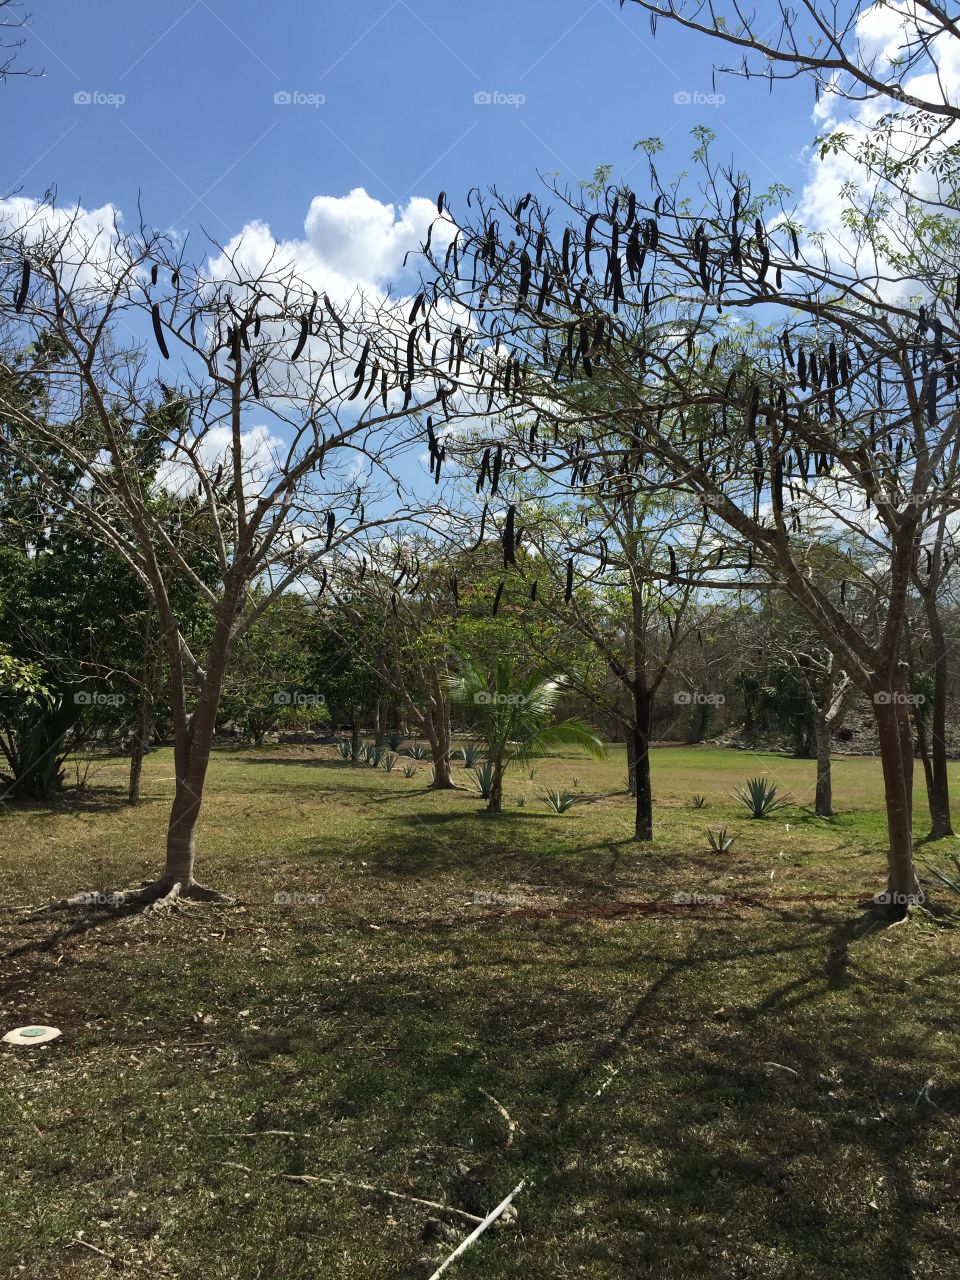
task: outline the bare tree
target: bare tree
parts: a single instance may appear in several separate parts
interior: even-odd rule
[[[4,235],[0,316],[6,348],[30,354],[5,372],[1,447],[40,472],[57,504],[82,513],[90,534],[116,549],[142,582],[155,608],[169,668],[176,780],[163,872],[149,884],[113,895],[112,903],[172,904],[180,897],[218,898],[194,879],[196,836],[221,690],[233,645],[294,581],[305,578],[320,593],[330,565],[357,536],[402,521],[408,502],[390,466],[421,433],[414,413],[448,406],[455,381],[434,366],[429,347],[430,307],[418,298],[419,323],[389,299],[360,294],[334,302],[279,259],[248,267],[242,243],[202,268],[159,234],[124,235],[115,227],[89,232],[80,218],[43,209]],[[36,377],[49,389],[46,416],[33,415],[16,393],[17,380]],[[52,446],[71,462],[81,481],[66,490],[43,466],[43,449]],[[179,611],[185,593],[205,601],[211,620],[206,632],[191,634]],[[168,521],[168,494],[178,497],[177,520]],[[158,377],[154,342],[166,374]]]
[[[746,585],[773,585],[791,594],[841,668],[874,704],[884,777],[889,840],[887,889],[880,902],[900,915],[921,896],[914,868],[912,837],[913,742],[903,645],[907,598],[918,551],[929,520],[960,508],[960,489],[951,449],[959,428],[955,353],[960,336],[954,287],[958,263],[949,259],[927,275],[936,304],[917,306],[878,267],[871,278],[836,269],[816,242],[804,246],[788,211],[753,193],[746,178],[713,169],[705,131],[699,155],[704,185],[694,201],[680,183],[665,189],[652,168],[652,200],[615,187],[595,201],[553,189],[566,210],[566,227],[532,193],[515,202],[479,193],[447,259],[431,258],[441,289],[470,309],[493,354],[484,384],[502,412],[532,416],[542,438],[579,438],[578,465],[630,470],[653,492],[671,488],[697,498],[737,552],[728,565]],[[852,576],[866,557],[886,587],[872,625],[861,625],[814,575],[816,551],[826,533],[848,551]],[[631,449],[611,448],[598,413],[585,410],[578,386],[602,370],[606,385],[615,385],[621,429],[632,436]],[[555,372],[549,389],[527,379],[527,369],[545,365]],[[750,319],[753,314],[778,330],[768,334]],[[717,324],[724,311],[740,321]]]

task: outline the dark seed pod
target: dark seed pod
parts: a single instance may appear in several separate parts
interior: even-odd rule
[[[158,276],[158,268],[157,264],[153,264],[151,268],[151,285],[154,286],[157,284]]]
[[[437,201],[437,212],[441,215],[443,214],[446,201],[446,193],[442,191],[439,194]]]
[[[154,303],[151,310],[153,329],[157,344],[161,354],[164,359],[169,359],[169,353],[163,332],[159,304]]]
[[[497,588],[492,609],[492,616],[497,616],[498,610],[505,585],[505,581],[501,580]]]
[[[326,543],[325,550],[328,550],[332,544],[335,528],[335,515],[333,511],[328,511],[326,519]]]
[[[31,277],[31,265],[25,258],[22,265],[21,277],[18,289],[15,298],[15,311],[18,315],[23,311],[27,296]]]
[[[565,593],[564,597],[565,603],[571,603],[573,595],[574,561],[571,557],[567,562],[566,571],[566,576]]]
[[[291,361],[296,361],[302,353],[305,347],[309,333],[309,322],[308,318],[305,314],[301,319],[301,330],[296,344],[291,356]]]
[[[507,568],[516,563],[515,550],[515,522],[516,508],[512,504],[508,509],[503,536],[503,551],[504,567]]]
[[[458,580],[456,575],[451,577],[449,584],[450,589],[453,599],[455,608],[459,611],[459,601]]]
[[[408,317],[408,324],[413,324],[423,305],[425,294],[421,291],[415,299]]]
[[[538,581],[534,580],[531,587],[530,592],[530,598],[532,602],[537,600],[538,585]]]
[[[260,400],[260,390],[255,360],[250,365],[250,369],[251,387],[254,398]]]

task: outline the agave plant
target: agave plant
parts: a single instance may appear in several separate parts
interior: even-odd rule
[[[465,709],[483,746],[490,775],[488,812],[499,813],[502,808],[502,788],[504,772],[511,762],[525,763],[553,747],[579,747],[602,759],[606,748],[588,725],[575,717],[554,725],[550,722],[563,687],[561,678],[540,673],[520,677],[508,659],[499,658],[491,671],[486,671],[468,658],[461,659],[462,674],[451,681],[452,699]]]
[[[415,742],[403,749],[403,753],[414,759],[424,760],[430,757],[431,753],[428,747],[423,742]]]
[[[954,892],[960,894],[960,857],[956,854],[948,855],[952,866],[951,870],[945,871],[928,863],[924,864],[927,870],[938,879],[941,883]]]
[[[397,763],[398,757],[396,753],[390,750],[384,752],[380,762],[381,767],[387,772],[391,772]]]
[[[480,744],[473,742],[469,742],[456,749],[455,755],[462,759],[465,768],[470,769],[474,768],[484,757],[484,751]]]
[[[473,767],[471,771],[481,796],[484,799],[490,800],[493,794],[494,778],[494,765],[492,761],[486,760]]]
[[[692,805],[694,809],[700,810],[706,808],[706,798],[698,793],[692,796]]]
[[[733,794],[748,810],[752,818],[761,820],[777,810],[792,804],[790,796],[779,796],[777,784],[762,777],[755,777],[747,781],[745,788],[738,788]]]
[[[715,832],[710,829],[706,829],[706,833],[710,848],[714,852],[722,854],[728,852],[731,848],[737,837],[729,834],[727,827],[722,827]]]
[[[548,790],[544,793],[544,797],[552,809],[559,814],[563,814],[576,805],[583,802],[585,798],[581,793],[567,789],[559,789],[555,790]]]
[[[405,778],[412,778],[417,774],[418,770],[413,764],[407,764],[402,767],[402,773]]]
[[[352,756],[352,748],[350,742],[347,740],[340,740],[337,744],[337,751],[340,757],[345,760],[350,760]]]
[[[374,743],[365,747],[365,757],[367,764],[374,768],[378,767],[383,754],[382,748]]]

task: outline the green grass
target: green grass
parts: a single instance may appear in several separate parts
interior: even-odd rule
[[[741,752],[665,749],[654,754],[657,842],[634,844],[622,751],[602,764],[569,755],[508,774],[503,818],[491,819],[459,766],[464,791],[426,792],[429,775],[352,769],[324,749],[218,752],[210,777],[198,866],[202,880],[241,895],[241,908],[193,909],[167,921],[93,916],[95,927],[59,938],[66,921],[20,922],[0,914],[2,1028],[43,1020],[65,1031],[51,1046],[0,1053],[0,1268],[12,1276],[328,1280],[426,1276],[454,1243],[423,1238],[427,1209],[367,1192],[288,1180],[300,1173],[371,1183],[475,1211],[490,1208],[523,1177],[516,1222],[491,1233],[449,1273],[464,1280],[521,1278],[790,1280],[860,1276],[902,1280],[951,1275],[960,1242],[960,1031],[956,1018],[956,917],[865,933],[855,900],[884,886],[878,761],[840,758],[834,771],[838,819],[821,822],[797,807],[754,822],[730,795],[745,778],[765,771],[802,805],[812,800],[813,764]],[[7,906],[132,881],[157,870],[171,782],[171,759],[164,751],[149,758],[140,810],[122,805],[124,761],[98,762],[87,797],[73,806],[2,811],[0,864]],[[558,817],[543,802],[543,789],[574,784],[593,799]],[[708,854],[704,827],[727,825],[739,838],[728,856]],[[503,1120],[480,1091],[495,1095],[519,1125],[508,1149]],[[302,895],[299,905],[275,905],[275,894]],[[79,1236],[116,1261],[72,1243]],[[674,894],[709,900],[677,906]]]

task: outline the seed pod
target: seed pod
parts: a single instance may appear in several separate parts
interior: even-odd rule
[[[538,585],[538,581],[534,580],[531,587],[530,592],[530,599],[535,602],[537,599]]]
[[[449,586],[453,598],[455,609],[459,610],[459,601],[458,580],[456,575],[453,575],[450,579]]]
[[[526,302],[530,289],[532,264],[528,253],[524,249],[520,255],[520,274],[517,303],[515,310],[519,311],[521,305]]]
[[[260,400],[260,391],[256,364],[253,360],[250,364],[250,369],[251,387],[254,398]]]
[[[585,229],[583,253],[584,255],[584,263],[587,275],[592,276],[592,270],[590,261],[590,257],[592,246],[592,233],[595,225],[600,215],[595,213],[588,218]]]
[[[26,301],[31,275],[31,265],[25,258],[22,265],[21,277],[18,289],[15,298],[14,307],[17,314],[22,313]]]
[[[667,548],[670,568],[669,575],[671,579],[675,579],[678,574],[678,565],[675,550],[672,544],[668,544]]]
[[[491,496],[495,496],[498,490],[499,480],[503,459],[503,454],[502,445],[498,444],[493,461],[491,476]]]
[[[506,568],[516,563],[515,550],[516,541],[515,536],[515,520],[516,508],[512,504],[508,509],[503,536],[503,549],[504,567]]]
[[[499,607],[505,584],[505,580],[501,580],[496,591],[492,609],[492,616],[497,616]]]
[[[335,527],[335,515],[332,510],[327,512],[326,523],[326,541],[325,550],[328,550],[332,544]]]
[[[806,353],[803,348],[800,348],[797,363],[797,368],[798,378],[802,391],[806,392],[808,388],[808,370]]]
[[[159,304],[154,303],[151,310],[154,334],[161,354],[164,359],[169,359],[169,353],[163,332],[160,314]]]
[[[441,215],[443,214],[446,200],[446,193],[442,191],[439,194],[437,201],[437,212]]]
[[[291,355],[291,361],[296,361],[302,353],[306,344],[309,332],[309,323],[308,318],[305,314],[301,319],[301,327],[300,334],[294,349]]]
[[[565,227],[562,244],[562,261],[563,271],[565,275],[570,275],[570,252],[572,236],[572,231],[570,227]],[[960,283],[957,288],[960,289]]]
[[[573,596],[574,561],[571,557],[567,562],[566,571],[566,579],[564,599],[565,603],[570,603]]]

